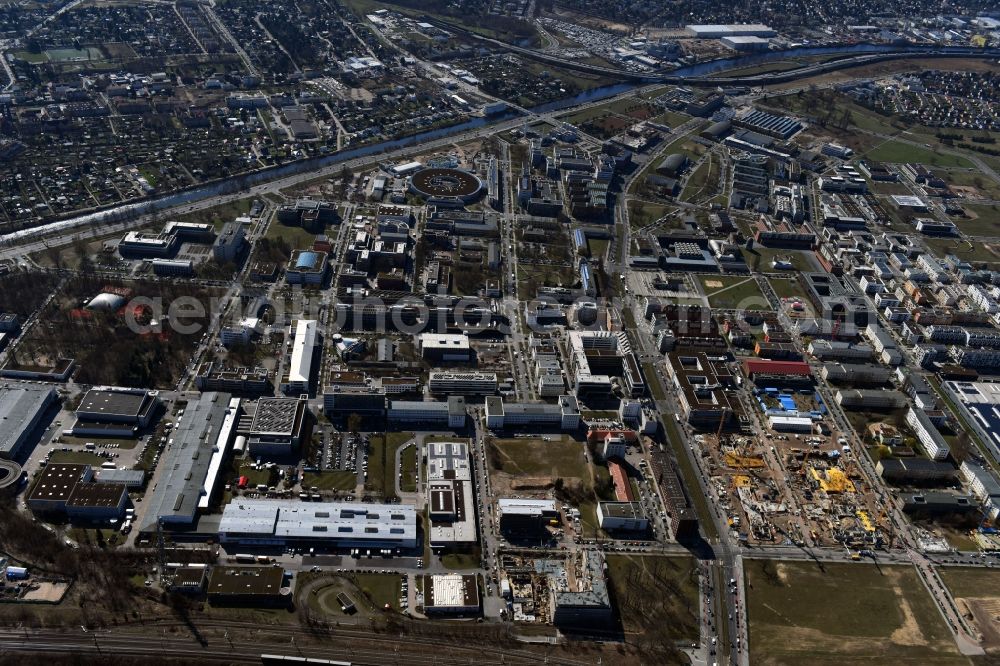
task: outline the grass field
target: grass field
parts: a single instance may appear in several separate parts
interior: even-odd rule
[[[400,482],[400,487],[403,492],[413,492],[417,491],[418,469],[417,452],[418,448],[415,444],[406,448],[401,455],[400,464],[402,476]]]
[[[993,244],[969,241],[957,238],[923,238],[924,241],[934,254],[941,258],[949,254],[953,254],[970,262],[986,262],[991,263],[1000,262],[1000,244]]]
[[[302,479],[302,484],[303,488],[310,488],[315,487],[321,490],[328,490],[347,491],[356,489],[357,480],[357,476],[355,472],[343,470],[335,470],[316,473],[308,472],[304,473]]]
[[[759,309],[770,310],[771,306],[761,292],[759,287],[754,279],[741,276],[737,277],[717,276],[698,276],[699,281],[712,307],[727,309]]]
[[[820,568],[815,563],[745,560],[748,589],[750,660],[754,665],[801,664],[825,665],[891,663],[897,666],[968,664],[958,651],[940,613],[912,567],[829,563]]]
[[[232,221],[237,217],[248,215],[255,197],[248,197],[216,206],[178,216],[175,218],[180,221],[202,224],[213,224],[218,232],[226,222]],[[273,224],[280,224],[275,221]]]
[[[93,466],[99,466],[108,459],[86,451],[63,451],[53,451],[50,459],[50,463],[70,463],[89,464]]]
[[[656,379],[657,374],[656,370],[651,363],[645,363],[643,366],[643,371],[652,397],[656,400],[665,400],[666,398],[661,383]]]
[[[985,236],[995,236],[1000,237],[1000,205],[982,205],[968,204],[962,206],[968,217],[952,217],[951,219],[958,227],[961,232],[968,235]]]
[[[767,248],[756,244],[752,250],[744,248],[742,252],[746,263],[753,269],[756,262],[759,271],[774,271],[773,264],[775,259],[788,260],[796,271],[809,271],[815,269],[802,251],[780,248]]]
[[[867,151],[865,156],[870,160],[894,163],[909,163],[914,162],[936,167],[959,167],[972,168],[974,165],[964,157],[936,152],[931,149],[897,141],[886,141]]]
[[[771,278],[768,280],[773,290],[779,298],[793,298],[806,299],[807,297],[804,289],[797,279],[793,277],[788,279]]]
[[[583,445],[571,439],[553,437],[553,441],[545,441],[539,438],[496,439],[493,444],[502,463],[501,471],[507,474],[521,476],[543,476],[589,479]]]
[[[698,569],[693,557],[610,555],[606,559],[610,587],[623,630],[627,633],[651,633],[670,641],[697,641],[699,633]]]
[[[372,436],[370,442],[368,478],[364,488],[388,496],[395,495],[395,476],[397,472],[395,462],[395,455],[398,448],[414,437],[413,433],[405,432],[392,432]]]
[[[274,219],[269,225],[265,237],[271,240],[284,239],[292,249],[302,249],[311,248],[315,239],[316,235],[297,226],[287,226]]]
[[[400,607],[399,601],[401,588],[401,576],[393,574],[354,574],[353,577],[358,586],[372,601],[377,608],[382,609],[388,604],[393,610],[399,611]]]
[[[942,175],[949,184],[966,187],[973,187],[984,197],[996,200],[1000,198],[1000,184],[976,170],[967,171],[957,170],[952,170]]]

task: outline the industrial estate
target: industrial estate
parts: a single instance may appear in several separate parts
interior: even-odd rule
[[[1000,348],[1000,15],[994,2],[824,3],[458,2],[120,0],[3,4],[0,22],[0,663],[465,664],[992,664],[1000,653]]]

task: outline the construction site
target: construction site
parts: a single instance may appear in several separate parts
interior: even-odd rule
[[[725,432],[722,423],[716,432],[695,436],[708,463],[712,484],[728,517],[729,525],[743,543],[753,545],[843,546],[855,551],[879,548],[892,542],[891,525],[879,504],[877,493],[865,481],[846,439],[830,417],[819,393],[802,381],[795,388],[746,385],[740,394],[754,434]]]

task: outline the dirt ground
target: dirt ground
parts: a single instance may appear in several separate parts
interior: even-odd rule
[[[38,588],[30,591],[24,595],[23,600],[34,602],[59,602],[65,594],[69,588],[69,584],[63,583],[42,582],[38,584]]]

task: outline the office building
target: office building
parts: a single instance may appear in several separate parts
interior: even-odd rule
[[[649,522],[640,503],[623,501],[603,501],[598,503],[597,514],[600,528],[608,532],[646,532],[649,528]]]
[[[480,599],[477,575],[453,574],[425,575],[423,579],[424,601],[424,610],[427,615],[442,614],[456,615],[476,613],[480,611]]]
[[[547,526],[559,524],[560,513],[554,500],[543,499],[499,498],[497,502],[498,521],[501,533],[509,539],[547,539],[548,535]]]
[[[433,394],[448,394],[479,395],[496,394],[498,387],[498,378],[496,373],[472,372],[435,372],[431,371],[429,379],[429,391]]]
[[[488,397],[485,404],[486,424],[487,428],[498,430],[523,426],[534,426],[558,428],[564,430],[577,430],[581,422],[578,402],[574,396],[562,395],[556,404],[538,403],[507,403],[499,396]]]
[[[287,456],[298,451],[307,423],[307,401],[299,398],[276,398],[259,398],[249,429],[245,434],[251,455]]]

